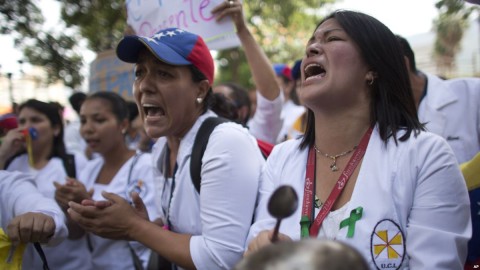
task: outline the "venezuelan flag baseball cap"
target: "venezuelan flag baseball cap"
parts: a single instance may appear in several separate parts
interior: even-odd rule
[[[200,36],[178,28],[168,28],[159,31],[150,37],[140,36],[135,35],[125,36],[118,44],[116,50],[117,57],[121,60],[128,63],[136,63],[138,60],[138,55],[142,48],[146,48],[160,60],[168,64],[177,66],[188,65],[193,65],[206,76],[211,86],[213,84],[214,74],[214,61],[206,44]]]

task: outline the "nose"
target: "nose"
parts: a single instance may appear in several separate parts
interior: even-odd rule
[[[320,44],[316,42],[313,42],[307,46],[306,51],[306,56],[308,57],[320,54],[322,51],[321,46]]]
[[[150,72],[146,72],[145,75],[138,79],[137,78],[137,83],[135,84],[134,91],[134,95],[143,94],[153,93],[154,91],[154,79],[155,81],[153,74]]]
[[[93,133],[94,129],[92,123],[91,125],[91,121],[87,120],[82,120],[80,128],[80,132],[83,138],[84,136],[85,138],[84,134],[88,134]]]

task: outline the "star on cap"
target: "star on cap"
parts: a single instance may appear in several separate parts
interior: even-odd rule
[[[179,29],[175,30],[179,33],[181,33],[185,32],[185,30]]]
[[[171,37],[175,35],[176,35],[174,31],[167,31],[166,35],[170,36]]]
[[[162,32],[158,33],[153,36],[153,38],[157,39],[161,39],[160,38],[165,36],[166,35]]]
[[[146,37],[146,39],[150,42],[154,42],[152,43],[158,44],[156,40],[154,38]]]

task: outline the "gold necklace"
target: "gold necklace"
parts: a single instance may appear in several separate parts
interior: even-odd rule
[[[332,160],[333,160],[333,162],[330,166],[330,168],[332,171],[333,172],[338,171],[338,168],[336,163],[336,159],[340,157],[342,157],[350,153],[356,149],[358,147],[356,146],[349,150],[336,155],[331,155],[324,153],[318,149],[316,145],[314,145],[314,148],[316,152]]]

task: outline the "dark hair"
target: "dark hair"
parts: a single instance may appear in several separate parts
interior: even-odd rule
[[[80,109],[83,102],[86,98],[87,96],[85,93],[81,92],[75,92],[68,98],[69,102],[72,107],[77,113],[78,114],[80,113]]]
[[[224,86],[228,88],[232,91],[231,95],[231,99],[232,97],[234,103],[235,109],[238,109],[243,107],[247,107],[247,114],[244,119],[238,119],[241,123],[245,125],[247,121],[248,121],[250,117],[252,104],[250,99],[248,95],[248,91],[240,85],[236,83],[232,82],[227,82],[218,84],[220,86]]]
[[[404,56],[408,57],[410,68],[413,72],[417,72],[417,70],[414,52],[413,51],[410,45],[406,39],[398,35],[396,35],[396,37],[399,43]]]
[[[134,121],[137,117],[139,113],[138,108],[135,102],[131,101],[127,101],[127,103],[129,114],[129,122],[130,122]]]
[[[406,130],[405,134],[398,139],[403,142],[408,139],[413,131],[416,136],[424,126],[419,122],[407,71],[400,46],[394,34],[382,23],[373,17],[359,12],[340,10],[332,13],[320,22],[315,29],[328,19],[335,19],[358,47],[361,55],[369,67],[377,74],[371,89],[371,100],[370,109],[371,126],[378,124],[380,137],[386,143],[391,136],[397,144],[397,131]],[[300,146],[304,148],[313,144],[315,139],[314,122],[314,116],[312,111],[308,108],[306,131]]]
[[[58,157],[62,159],[66,159],[66,148],[63,140],[64,134],[64,129],[62,116],[60,114],[58,106],[56,104],[43,102],[35,99],[30,99],[19,105],[18,112],[20,112],[25,108],[29,108],[39,112],[45,115],[49,120],[52,127],[58,127],[60,131],[53,139],[53,148],[50,154],[49,158]]]
[[[204,99],[203,105],[203,109],[202,113],[205,113],[209,108],[218,115],[233,121],[238,122],[238,115],[235,107],[222,95],[214,94],[211,87],[210,87]],[[192,81],[197,83],[207,79],[205,75],[193,65],[188,65],[192,77]]]
[[[110,104],[110,108],[112,112],[116,117],[119,122],[121,122],[126,119],[128,120],[129,118],[129,109],[126,101],[121,96],[114,92],[106,91],[97,91],[99,92],[94,92],[94,93],[87,96],[86,100],[98,99],[102,99],[106,101]]]

